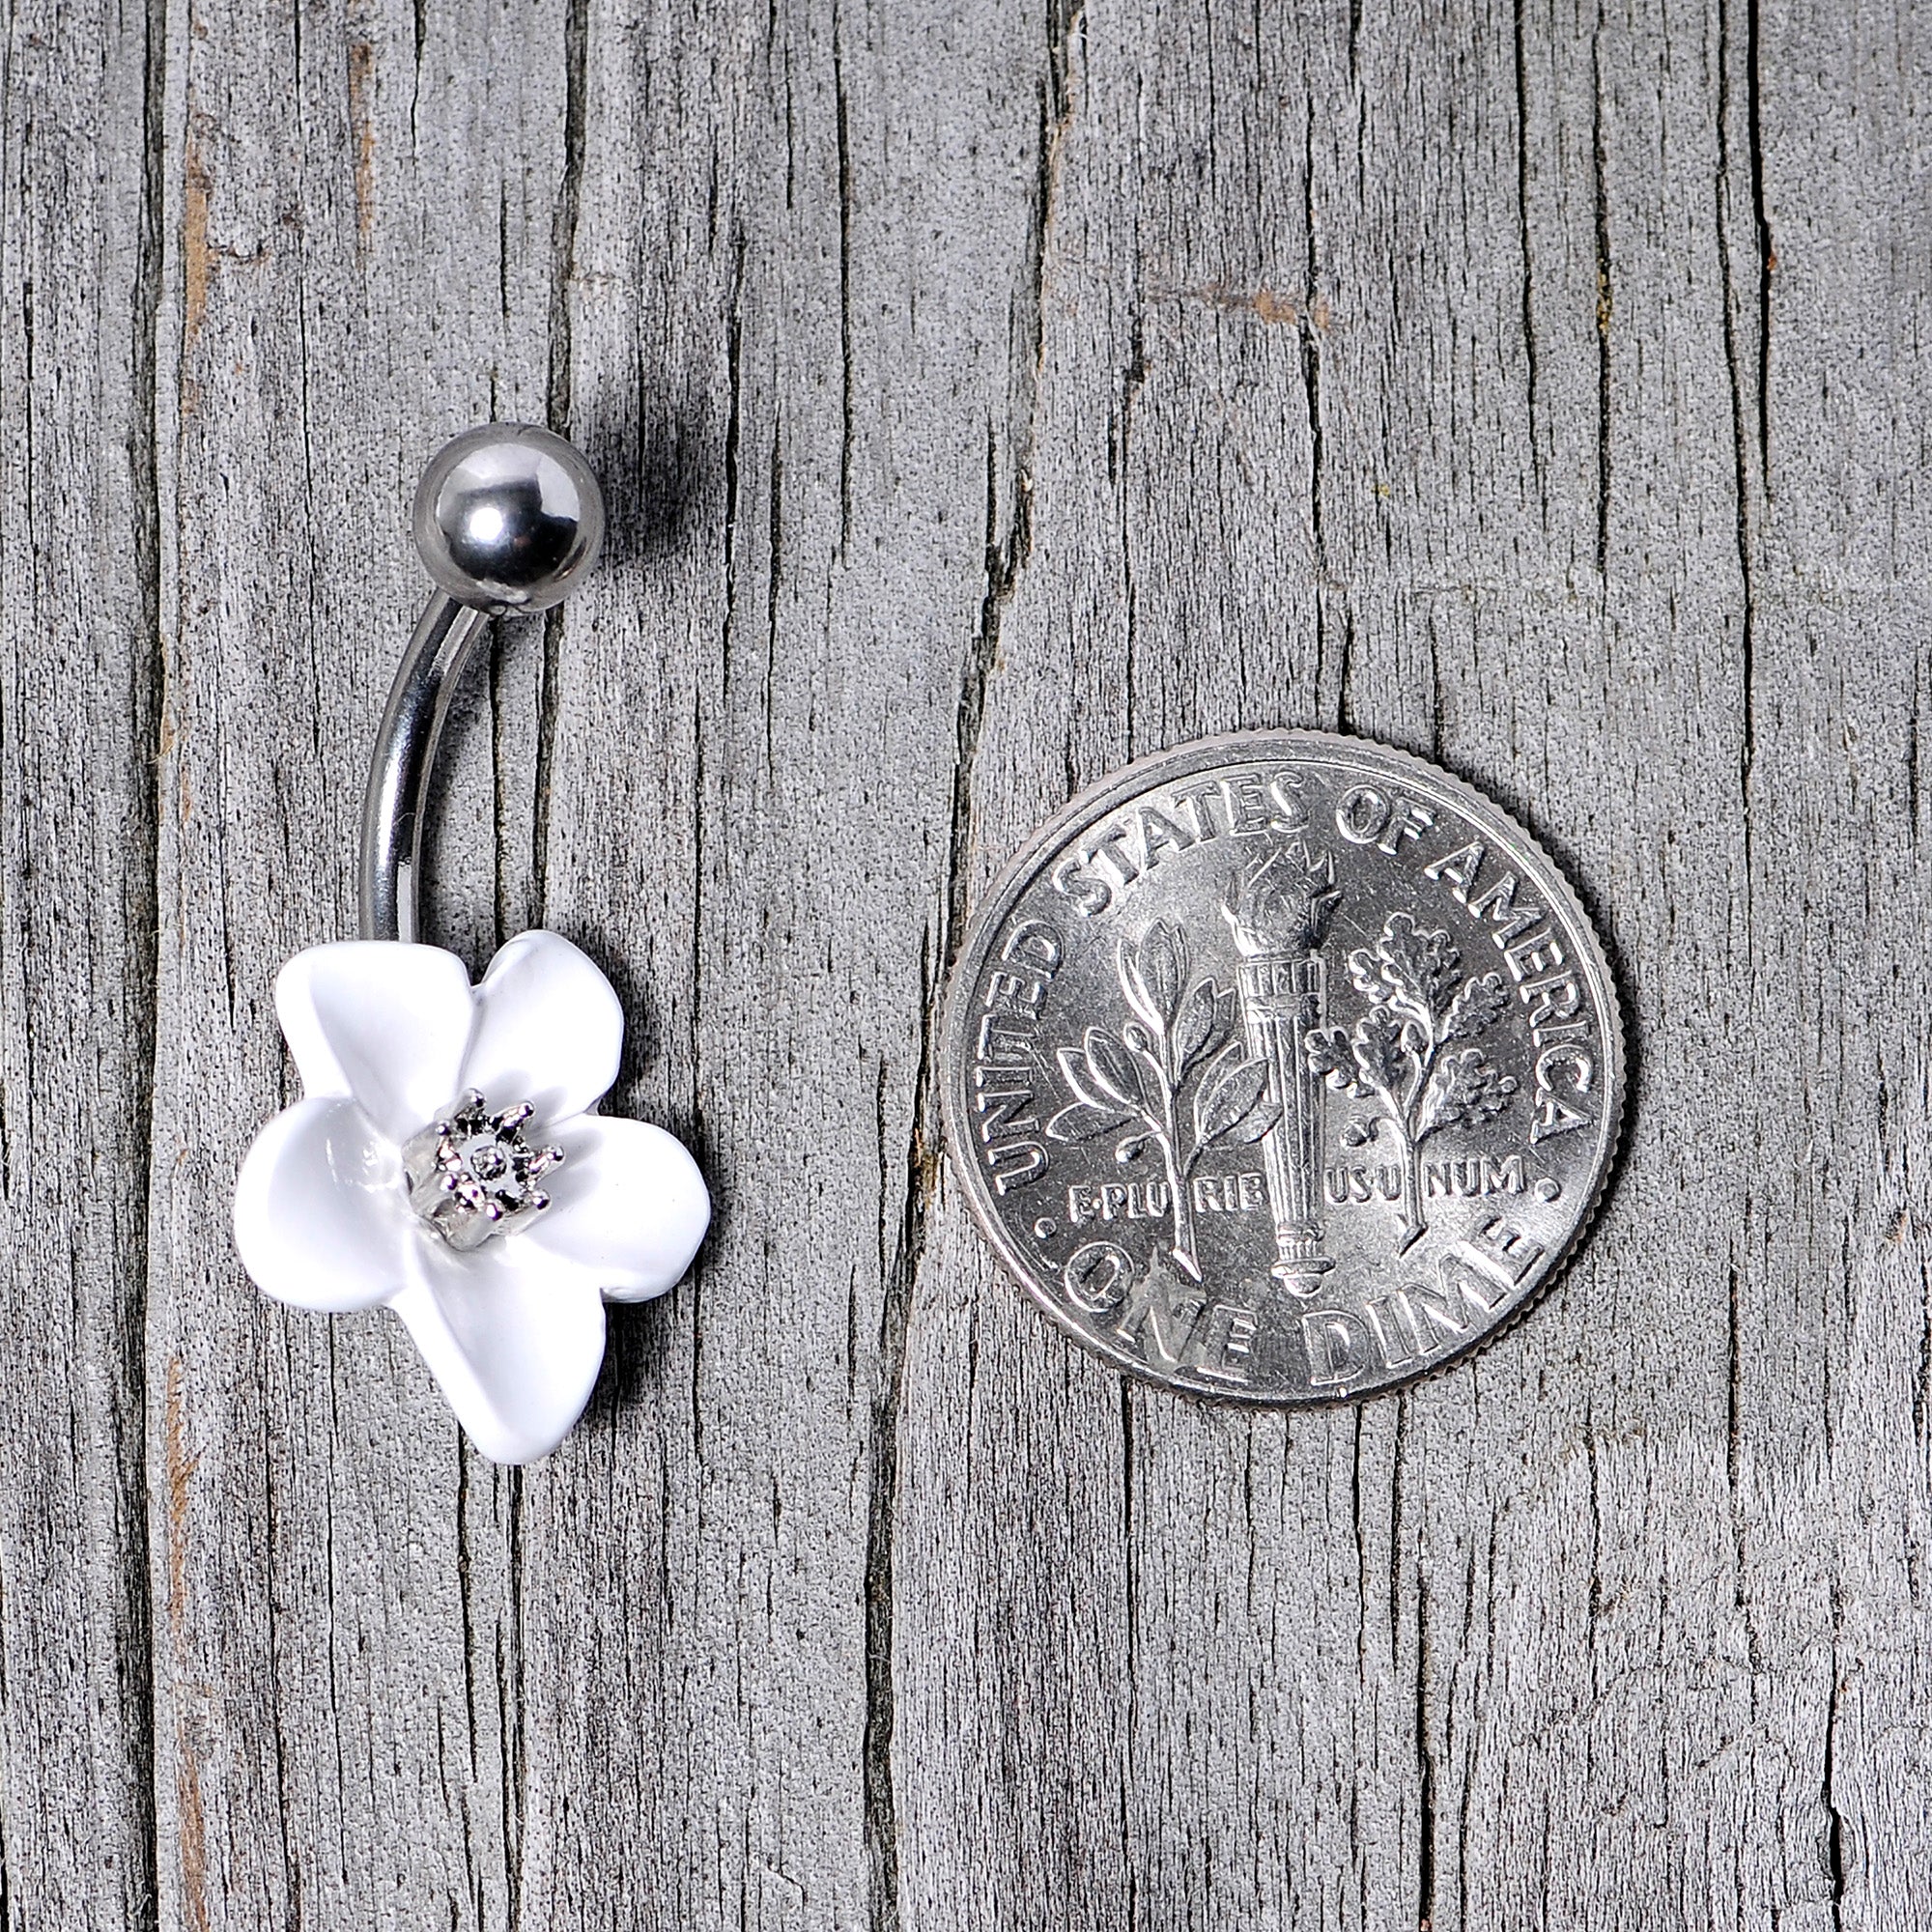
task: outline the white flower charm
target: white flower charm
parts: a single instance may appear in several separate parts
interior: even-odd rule
[[[661,1128],[593,1112],[617,1073],[623,1020],[616,995],[589,958],[556,934],[529,930],[505,945],[473,989],[462,962],[441,949],[384,940],[326,945],[299,953],[278,976],[276,1009],[306,1094],[261,1130],[241,1171],[234,1212],[238,1248],[250,1276],[276,1300],[329,1313],[387,1304],[403,1320],[472,1442],[494,1461],[523,1463],[552,1450],[582,1413],[599,1371],[605,1343],[604,1300],[645,1300],[679,1281],[709,1225],[710,1198],[691,1154]]]

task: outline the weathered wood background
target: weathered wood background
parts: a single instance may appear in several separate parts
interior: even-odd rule
[[[1923,663],[1932,606],[1932,12],[1875,0],[5,0],[0,6],[0,1922],[14,1928],[1921,1928],[1932,1922],[1932,1434]],[[1537,1314],[1474,1364],[1401,1399],[1294,1419],[1225,1412],[1125,1385],[1059,1340],[987,1264],[937,1151],[930,1015],[962,920],[993,867],[1072,786],[1198,732],[1280,723],[1345,727],[1434,754],[1511,804],[1569,864],[1613,944],[1633,1019],[1638,1089],[1622,1178],[1587,1254]],[[611,1366],[583,1428],[548,1463],[505,1474],[468,1453],[399,1327],[282,1312],[247,1286],[226,1232],[232,1175],[255,1125],[292,1093],[269,991],[286,954],[351,929],[357,795],[380,701],[424,585],[402,522],[418,465],[446,434],[491,414],[551,420],[593,452],[612,498],[613,566],[559,619],[506,634],[451,746],[432,929],[479,966],[499,936],[542,920],[588,947],[627,997],[634,1050],[615,1101],[695,1139],[722,1205],[702,1264],[673,1298],[615,1317]]]

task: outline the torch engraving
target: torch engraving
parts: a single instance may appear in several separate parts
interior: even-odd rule
[[[1239,952],[1238,985],[1248,1053],[1267,1065],[1269,1097],[1280,1107],[1279,1120],[1261,1144],[1273,1217],[1278,1259],[1270,1271],[1292,1294],[1311,1297],[1334,1263],[1321,1252],[1323,1239],[1319,1206],[1322,1081],[1308,1063],[1307,1036],[1326,1023],[1326,967],[1320,951],[1339,897],[1332,855],[1314,853],[1300,840],[1266,851],[1231,881],[1222,907]]]

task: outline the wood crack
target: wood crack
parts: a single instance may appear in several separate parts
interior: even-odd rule
[[[550,353],[547,386],[548,425],[559,435],[571,435],[574,413],[573,283],[585,154],[586,72],[589,0],[569,0],[563,31],[565,80],[563,156],[554,220],[550,301]],[[556,734],[564,612],[561,604],[544,613],[532,821],[531,915],[537,924],[546,923],[549,912],[549,873],[554,748]]]
[[[131,1113],[141,1134],[135,1154],[144,1184],[131,1191],[130,1255],[124,1273],[129,1306],[123,1331],[130,1403],[126,1470],[127,1571],[122,1606],[129,1696],[137,1708],[136,1730],[146,1751],[146,1776],[137,1799],[139,1868],[130,1875],[140,1932],[158,1924],[161,1856],[157,1690],[161,1667],[156,1652],[147,1445],[150,1430],[147,1342],[154,1200],[164,1184],[156,1170],[156,1091],[160,1044],[157,988],[161,970],[159,836],[166,775],[167,678],[162,611],[158,378],[164,261],[167,0],[148,0],[144,11],[140,214],[135,277],[128,457],[140,630],[131,739],[146,774],[132,791],[141,808],[129,831],[133,863],[133,927],[128,940],[140,949],[128,976],[130,1028],[139,1037]],[[13,1923],[0,1898],[0,1925]],[[8,1863],[0,1848],[0,1886]]]
[[[984,596],[962,668],[956,713],[952,802],[939,929],[929,933],[923,965],[917,1064],[899,1230],[883,1293],[877,1389],[871,1420],[871,1464],[866,1565],[866,1706],[863,1798],[872,1932],[897,1932],[899,1921],[896,1785],[891,1758],[895,1717],[894,1667],[894,1549],[898,1503],[898,1438],[910,1307],[925,1249],[928,1213],[937,1194],[941,1154],[934,1009],[943,993],[965,923],[974,781],[988,683],[999,653],[1001,624],[1033,546],[1031,475],[1042,361],[1045,266],[1063,142],[1074,111],[1067,72],[1070,38],[1080,17],[1078,6],[1050,21],[1036,196],[1026,276],[1026,341],[1018,352],[1012,392],[1013,502],[1006,530],[1001,530],[999,438],[990,424],[987,433]],[[841,82],[841,170],[848,164]]]
[[[1758,0],[1745,0],[1744,138],[1737,138],[1731,4],[1721,5],[1719,14],[1718,135],[1719,147],[1717,235],[1722,289],[1722,333],[1731,415],[1736,548],[1743,601],[1740,673],[1742,723],[1738,780],[1742,810],[1746,903],[1748,910],[1752,870],[1753,780],[1757,755],[1756,696],[1758,505],[1769,493],[1769,368],[1773,254],[1765,199],[1759,102]],[[1745,183],[1736,192],[1748,206],[1756,257],[1755,423],[1747,405],[1746,359],[1738,319],[1743,301],[1731,241],[1731,198],[1742,147]]]
[[[851,269],[854,194],[851,150],[849,105],[843,71],[841,19],[835,5],[832,30],[838,191],[838,258],[841,431],[839,456],[839,556],[843,556],[850,540],[852,521],[852,474],[854,427],[854,362]]]
[[[1597,292],[1596,320],[1598,379],[1596,564],[1601,594],[1607,603],[1607,567],[1612,489],[1612,366],[1610,335],[1613,301],[1602,45],[1604,22],[1600,5],[1591,41],[1592,107],[1591,139],[1594,189],[1594,236]]]
[[[870,1417],[867,1519],[865,1562],[865,1719],[862,1745],[862,1807],[868,1874],[870,1932],[899,1932],[898,1804],[892,1756],[896,1720],[894,1639],[895,1543],[899,1484],[899,1428],[910,1303],[924,1246],[929,1179],[922,1169],[928,1155],[919,1127],[926,1105],[932,1048],[931,990],[922,967],[920,1082],[914,1100],[915,1131],[908,1145],[899,1229],[883,1286],[877,1375]],[[885,1144],[884,1089],[888,1068],[882,1058],[878,1069],[877,1123],[882,1160]]]
[[[1526,412],[1532,469],[1538,488],[1542,520],[1547,526],[1548,512],[1544,459],[1538,424],[1539,384],[1539,355],[1534,308],[1533,263],[1529,203],[1529,118],[1523,0],[1515,0],[1513,14],[1513,73],[1515,89],[1518,236],[1521,276],[1520,299],[1521,330],[1525,362]]]

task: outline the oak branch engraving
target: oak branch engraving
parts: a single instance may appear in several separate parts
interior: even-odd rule
[[[1502,1113],[1517,1086],[1469,1042],[1487,1033],[1507,1009],[1510,999],[1499,973],[1464,977],[1460,952],[1444,929],[1419,929],[1408,913],[1392,913],[1374,948],[1357,949],[1348,956],[1351,983],[1369,1004],[1350,1034],[1339,1025],[1311,1031],[1307,1042],[1310,1067],[1340,1092],[1380,1102],[1380,1115],[1344,1128],[1344,1141],[1359,1147],[1375,1140],[1385,1122],[1401,1145],[1403,1222],[1396,1252],[1406,1252],[1427,1230],[1421,1203],[1419,1151],[1434,1134],[1450,1125],[1476,1125]]]

